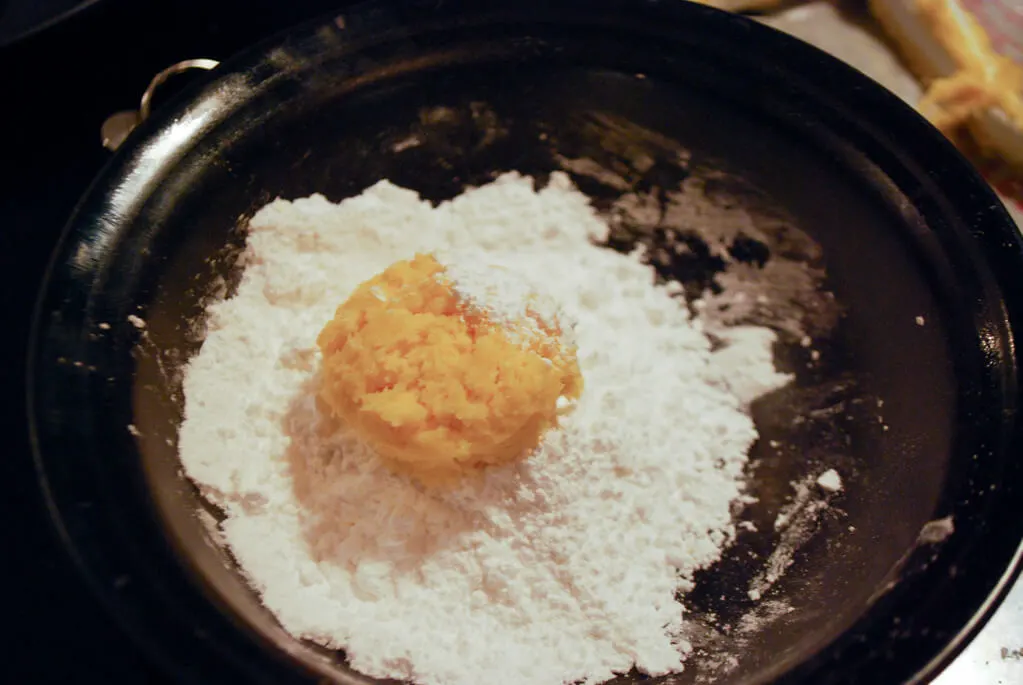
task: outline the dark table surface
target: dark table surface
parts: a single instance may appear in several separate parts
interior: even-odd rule
[[[0,208],[0,299],[3,309],[3,361],[0,365],[0,389],[4,394],[3,421],[8,444],[0,461],[0,503],[4,536],[1,561],[6,582],[5,614],[12,630],[0,661],[0,682],[45,684],[61,682],[165,683],[88,593],[50,527],[29,452],[24,403],[24,360],[31,312],[49,255],[74,205],[110,154],[101,147],[99,130],[104,119],[114,111],[134,108],[153,74],[179,60],[196,57],[222,59],[265,36],[347,3],[318,0],[146,0],[103,0],[81,3],[64,0],[22,2],[0,0]],[[72,8],[79,3],[87,6],[46,29],[3,46],[37,22]]]

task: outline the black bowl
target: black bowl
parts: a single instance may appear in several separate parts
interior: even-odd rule
[[[369,5],[288,33],[218,69],[212,78],[140,127],[86,195],[57,250],[39,305],[30,365],[30,408],[36,459],[55,523],[81,570],[110,609],[165,668],[193,681],[309,682],[321,679],[360,682],[337,655],[289,638],[260,604],[215,539],[216,516],[180,472],[175,444],[181,409],[179,369],[201,344],[194,333],[207,299],[234,282],[243,218],[275,196],[294,198],[320,191],[336,202],[385,177],[439,201],[511,169],[539,178],[566,167],[599,209],[610,212],[623,192],[685,189],[688,201],[732,232],[723,242],[699,221],[674,226],[688,248],[657,267],[692,291],[744,288],[774,296],[754,306],[716,309],[720,322],[770,325],[778,331],[777,362],[797,374],[794,384],[757,402],[753,411],[763,439],[754,447],[751,491],[759,500],[742,514],[763,532],[746,531],[686,598],[698,651],[686,673],[662,682],[790,683],[921,682],[933,677],[977,631],[1019,571],[1023,494],[1016,346],[1023,309],[1023,254],[1017,230],[985,183],[941,136],[883,88],[811,47],[743,19],[690,4],[609,0],[504,3],[476,1]],[[770,525],[798,481],[834,466],[846,483],[823,516],[807,518],[788,572],[756,603],[746,593],[783,538]],[[618,221],[609,250],[665,241],[663,221]]]

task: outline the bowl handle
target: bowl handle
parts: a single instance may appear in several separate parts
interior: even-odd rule
[[[149,117],[151,110],[153,97],[157,89],[170,77],[193,69],[212,70],[218,66],[219,62],[212,59],[199,58],[181,61],[170,66],[155,75],[141,97],[139,109],[135,111],[119,111],[108,117],[101,126],[101,137],[102,145],[109,150],[113,151],[117,149],[134,129]]]

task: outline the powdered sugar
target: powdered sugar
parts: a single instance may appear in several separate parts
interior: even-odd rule
[[[842,491],[842,481],[840,476],[836,470],[832,469],[828,469],[817,478],[816,482],[818,486],[831,493]]]
[[[678,289],[655,286],[652,270],[635,259],[592,245],[607,236],[607,227],[562,174],[537,193],[530,180],[511,174],[435,208],[385,181],[336,206],[319,197],[270,204],[251,220],[244,277],[234,298],[210,306],[208,338],[185,373],[186,415],[178,444],[186,471],[225,512],[224,538],[264,602],[290,633],[345,650],[352,667],[372,676],[410,679],[425,684],[600,682],[633,667],[654,675],[680,670],[687,646],[680,636],[683,615],[675,594],[690,589],[693,572],[714,562],[734,534],[729,505],[741,495],[746,454],[757,433],[744,408],[750,397],[786,381],[770,365],[771,334],[759,328],[738,336],[715,354],[702,328],[672,296]],[[393,262],[416,253],[457,248],[481,251],[528,293],[548,293],[559,315],[572,322],[586,389],[560,429],[550,432],[536,453],[516,464],[488,469],[454,487],[428,488],[390,472],[364,443],[320,418],[313,398],[319,359],[314,343],[318,330],[356,285]],[[468,284],[474,263],[453,257],[447,262],[456,282]],[[749,363],[724,371],[737,358]]]
[[[542,336],[545,331],[557,332],[566,344],[574,344],[574,324],[557,303],[549,294],[537,290],[537,284],[531,284],[516,274],[516,266],[499,264],[483,250],[462,250],[442,254],[440,260],[445,266],[444,279],[452,285],[453,289],[470,308],[486,314],[488,318],[505,326],[511,334],[523,334],[527,336]]]

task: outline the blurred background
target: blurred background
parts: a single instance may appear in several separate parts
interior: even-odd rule
[[[88,184],[112,153],[102,145],[101,128],[111,114],[137,110],[140,97],[154,75],[172,64],[191,58],[222,59],[279,30],[350,3],[331,0],[0,0],[0,87],[4,192],[0,194],[0,253],[9,258],[0,280],[14,359],[23,359],[31,302],[60,229]],[[1018,223],[1023,225],[1023,135],[1002,109],[1011,109],[1023,90],[1009,61],[1023,52],[1023,0],[959,0],[975,22],[950,26],[939,14],[923,14],[919,7],[947,8],[948,3],[911,0],[780,2],[776,0],[701,0],[729,11],[752,13],[760,21],[814,44],[874,78],[940,126],[993,183]],[[112,683],[162,683],[158,674],[135,653],[95,604],[58,548],[36,491],[25,485],[6,496],[8,531],[18,558],[6,560],[9,598],[6,612],[17,629],[0,674],[2,683],[52,683],[85,677]],[[1023,591],[1018,587],[979,638],[940,680],[940,685],[1023,683]],[[27,459],[0,460],[3,482],[33,484],[36,480]],[[6,412],[12,454],[26,454],[23,413]],[[0,369],[0,387],[13,394],[22,391],[21,366],[15,362]],[[156,94],[155,106],[196,75],[175,76]],[[1005,101],[996,89],[1016,87]]]

